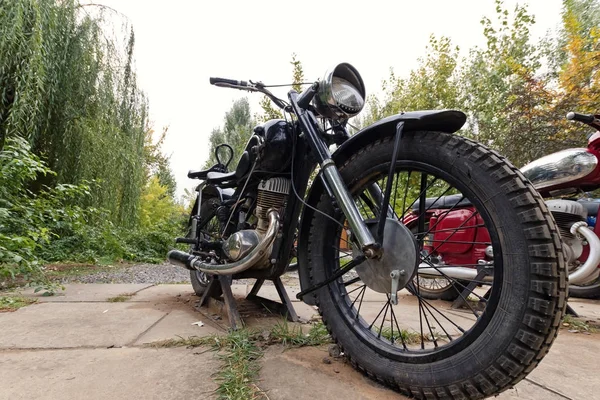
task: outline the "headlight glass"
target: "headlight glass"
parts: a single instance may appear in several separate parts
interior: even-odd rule
[[[339,77],[333,77],[332,82],[332,93],[335,100],[341,108],[350,113],[357,113],[364,107],[364,100],[357,88],[352,85],[349,81]]]
[[[347,119],[356,115],[361,111],[365,104],[366,93],[364,83],[357,70],[351,65],[347,63],[342,63],[337,65],[326,73],[323,79],[319,81],[318,94],[313,98],[313,103],[319,115],[326,118],[337,119]]]
[[[521,171],[533,184],[535,188],[539,190],[583,178],[593,172],[598,164],[596,156],[590,153],[584,148],[577,148],[562,151],[545,156],[523,167]]]

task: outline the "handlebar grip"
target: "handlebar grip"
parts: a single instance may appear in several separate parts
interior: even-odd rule
[[[573,112],[569,112],[566,117],[568,121],[569,120],[577,121],[582,122],[588,124],[590,124],[594,122],[595,118],[593,115],[580,114],[580,113]]]
[[[231,85],[236,86],[241,86],[246,87],[248,86],[248,82],[229,79],[224,78],[210,77],[210,84],[219,86],[219,84]]]

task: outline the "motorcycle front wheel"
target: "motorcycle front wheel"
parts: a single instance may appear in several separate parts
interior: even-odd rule
[[[415,280],[420,279],[419,268],[433,269],[462,291],[469,280],[453,278],[446,266],[435,264],[423,250],[424,246],[473,245],[475,235],[470,235],[468,230],[488,229],[493,250],[493,265],[489,265],[490,278],[478,281],[461,309],[452,309],[448,302],[429,299],[421,294],[419,284],[409,283],[398,294],[398,304],[392,304],[389,293],[378,293],[369,286],[375,277],[380,281],[386,279],[385,272],[374,271],[361,277],[360,271],[352,271],[317,292],[317,303],[325,325],[350,362],[366,375],[407,395],[422,399],[477,399],[498,394],[523,379],[542,359],[556,336],[566,304],[566,275],[560,240],[556,225],[540,196],[518,170],[496,153],[468,139],[440,132],[406,132],[403,136],[394,179],[391,204],[399,220],[420,199],[461,194],[471,205],[463,223],[452,232],[446,230],[444,240],[431,239],[430,227],[413,233],[419,249]],[[342,235],[345,219],[332,205],[331,199],[323,192],[317,205],[319,212],[313,214],[308,236],[307,264],[313,284],[325,280],[352,259],[354,244]],[[393,138],[386,138],[365,146],[338,167],[365,220],[377,220],[379,203],[371,196],[373,184],[384,190],[392,156]],[[477,268],[477,265],[453,265],[462,268]],[[338,225],[322,214],[335,216]],[[421,220],[417,226],[424,227],[426,222]],[[435,209],[435,202],[427,208]]]

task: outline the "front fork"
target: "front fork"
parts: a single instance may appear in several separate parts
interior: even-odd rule
[[[385,192],[382,195],[380,187],[374,184],[369,191],[379,195],[375,199],[382,198],[380,209],[389,211],[380,213],[381,217],[378,223],[377,238],[375,238],[365,223],[338,170],[325,143],[320,134],[320,129],[313,113],[298,106],[296,100],[298,95],[294,92],[290,92],[291,104],[307,137],[309,145],[313,151],[321,168],[324,180],[329,192],[333,195],[342,211],[359,246],[367,258],[377,258],[381,256],[381,243],[383,243],[383,228],[388,215],[394,215],[394,210],[390,210],[389,203],[391,192],[393,173],[395,169],[395,162],[391,163]],[[397,158],[403,123],[400,123],[396,137],[393,161]]]

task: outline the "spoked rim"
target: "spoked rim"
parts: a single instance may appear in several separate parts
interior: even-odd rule
[[[433,204],[425,202],[425,212],[417,216],[417,226],[422,227],[415,234],[420,250],[428,243],[434,252],[421,251],[420,262],[440,272],[440,278],[450,281],[460,294],[470,280],[453,278],[444,273],[444,268],[455,266],[470,268],[478,266],[472,264],[438,265],[431,263],[431,257],[437,248],[447,243],[452,243],[452,233],[439,243],[428,236],[436,226],[423,230],[426,212],[437,208],[436,204],[442,197],[457,191],[466,199],[476,211],[472,216],[480,215],[485,226],[478,225],[474,227],[463,221],[456,231],[479,228],[487,228],[491,240],[488,245],[493,247],[493,267],[491,271],[493,279],[489,282],[471,280],[487,290],[485,294],[474,290],[472,294],[478,305],[471,304],[473,300],[462,296],[466,306],[465,310],[449,310],[450,302],[444,309],[436,301],[423,298],[419,288],[420,274],[416,274],[414,279],[417,284],[408,284],[405,289],[399,292],[399,305],[391,305],[389,294],[377,294],[370,290],[355,271],[351,271],[328,287],[347,325],[355,331],[362,341],[386,357],[418,363],[435,361],[456,354],[476,340],[489,324],[497,308],[502,284],[503,268],[500,243],[495,226],[482,202],[471,189],[445,172],[431,165],[413,161],[399,161],[396,165],[391,204],[399,219],[403,220],[417,199],[434,198]],[[360,212],[367,219],[377,218],[379,205],[367,192],[367,187],[376,182],[384,191],[388,165],[380,165],[365,173],[365,179],[356,180],[363,184],[355,188],[350,188]],[[337,228],[336,234],[329,238],[324,255],[328,262],[329,275],[352,259],[352,252],[343,248],[344,242],[341,236],[342,228]],[[382,306],[367,319],[365,311],[365,298],[373,295],[381,297]],[[410,295],[414,306],[416,297],[417,316],[413,317],[413,328],[410,332],[402,321],[406,320],[406,309],[402,310],[401,305],[411,304]],[[416,197],[408,193],[415,178],[419,189]],[[445,212],[460,209],[458,205],[447,208]],[[429,188],[434,188],[435,196],[427,195]],[[343,215],[339,220],[343,226],[344,220]],[[346,247],[351,247],[351,243],[346,240]],[[418,329],[414,327],[418,317]],[[468,319],[472,324],[466,326]]]
[[[209,220],[204,224],[199,226],[200,232],[201,237],[210,240],[216,240],[218,236],[219,232],[219,224],[218,220],[217,215],[213,213]],[[207,287],[210,282],[211,276],[204,272],[197,270],[194,271],[197,281],[202,285]],[[195,245],[191,245],[191,251],[193,254]]]
[[[418,284],[421,290],[426,290],[431,293],[442,293],[454,286],[451,281],[445,278],[429,277],[421,276],[423,277],[419,277],[419,281]],[[415,282],[415,280],[412,281]]]

